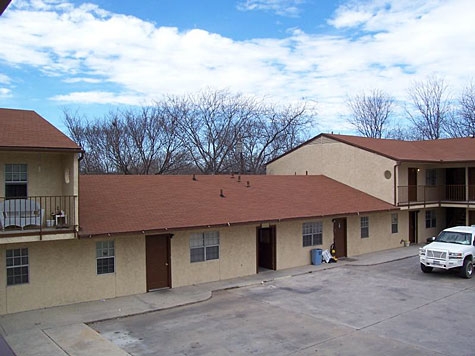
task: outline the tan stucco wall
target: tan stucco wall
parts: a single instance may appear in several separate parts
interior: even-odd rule
[[[398,214],[398,233],[391,233],[391,213],[380,213],[356,215],[347,218],[347,256],[356,256],[362,254],[394,248],[401,247],[401,240],[408,240],[409,235],[408,224],[408,215],[407,211],[393,212]],[[369,216],[369,238],[361,238],[361,228],[360,221],[362,216]]]
[[[96,243],[100,239],[94,239],[41,242],[23,244],[1,245],[0,250],[0,314],[11,313],[25,310],[79,302],[109,298],[146,292],[145,271],[145,238],[142,236],[113,237],[115,248],[115,273],[100,275],[96,275]],[[29,284],[6,286],[5,254],[6,249],[16,248],[27,247],[29,255]]]
[[[189,238],[193,232],[202,232],[203,230],[177,232],[171,240],[172,286],[176,287],[251,275],[256,273],[256,231],[257,225],[224,228],[218,229],[220,236],[220,256],[219,260],[190,263],[190,257]],[[319,219],[300,220],[275,223],[276,229],[276,261],[278,270],[311,264],[311,256],[310,251],[315,248],[329,249],[333,241],[333,223],[331,218]],[[347,233],[348,237],[347,248],[348,257],[387,249],[401,247],[400,241],[408,238],[408,216],[407,212],[398,211],[398,233],[391,233],[391,212],[369,214],[370,220],[370,238],[361,239],[360,235],[360,216],[348,216],[347,221]],[[322,245],[302,247],[302,223],[315,221],[323,221],[323,241]]]
[[[425,243],[427,238],[437,236],[446,226],[446,212],[444,208],[439,208],[435,207],[433,208],[421,209],[417,215],[417,239],[419,244]],[[431,210],[435,211],[436,217],[436,228],[426,228],[425,215],[427,210]]]
[[[219,231],[220,243],[220,256],[218,260],[214,260],[190,263],[190,250],[189,243],[190,237],[193,232],[202,232],[206,230],[183,231],[175,233],[171,241],[171,253],[172,287],[176,287],[251,275],[256,273],[256,226],[231,226],[231,227],[216,229],[210,229],[210,231]]]
[[[79,153],[73,153],[30,152],[4,151],[0,151],[0,197],[5,196],[5,164],[27,164],[27,194],[31,197],[45,197],[78,196],[78,172],[79,167],[78,163]],[[45,199],[37,198],[44,210],[43,224],[46,223],[46,219],[51,219],[50,214],[55,211],[59,204],[68,217],[70,224],[78,220],[78,199],[70,199],[51,198]]]
[[[267,174],[292,175],[302,175],[306,174],[313,175],[324,175],[372,195],[390,203],[394,203],[394,173],[395,161],[379,155],[336,141],[326,138],[319,138],[278,159],[267,166]],[[389,179],[385,177],[386,170],[391,174]]]
[[[5,164],[9,163],[14,164],[28,164],[28,195],[35,196],[77,195],[77,154],[69,153],[51,153],[39,152],[35,153],[8,151],[0,151],[0,181],[1,191],[0,196],[4,195]],[[65,171],[67,167],[70,172],[70,183],[65,184]]]
[[[278,269],[288,268],[306,265],[311,263],[311,258],[310,251],[315,248],[329,249],[333,241],[333,223],[331,218],[324,219],[302,220],[291,222],[277,224],[277,265]],[[407,212],[398,211],[398,233],[391,233],[391,213],[376,213],[365,215],[370,217],[369,228],[370,234],[369,238],[361,238],[360,229],[360,216],[347,216],[347,255],[352,256],[394,248],[401,247],[400,240],[408,240],[408,216]],[[322,245],[302,247],[302,224],[305,222],[314,222],[323,221],[323,241]]]
[[[277,224],[276,236],[277,238],[277,269],[282,269],[289,268],[311,264],[311,250],[317,248],[321,248],[322,250],[329,249],[333,241],[333,225],[331,219],[327,218],[328,219],[314,219],[285,222]],[[303,247],[302,226],[304,222],[323,222],[322,241],[322,245],[311,246]]]
[[[35,242],[0,246],[0,314],[57,305],[109,298],[146,292],[145,236],[141,234],[136,236],[111,237],[115,242],[115,274],[96,275],[96,242],[101,239],[90,239]],[[245,226],[235,226],[219,228],[220,240],[220,256],[218,260],[191,263],[189,242],[192,232],[203,232],[204,229],[174,232],[171,242],[171,268],[172,288],[256,274],[256,230],[257,224]],[[311,264],[310,251],[315,248],[328,249],[333,241],[333,224],[331,218],[276,222],[277,269],[282,269]],[[399,211],[399,233],[391,234],[391,212],[369,214],[370,222],[370,238],[360,239],[360,216],[347,216],[347,256],[352,256],[401,246],[400,239],[407,239],[408,231],[402,226],[407,226],[408,213]],[[30,283],[26,284],[6,287],[5,254],[6,248],[28,247],[29,253]],[[323,224],[323,245],[302,247],[302,223],[322,220]]]

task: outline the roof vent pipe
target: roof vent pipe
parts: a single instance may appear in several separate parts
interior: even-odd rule
[[[220,192],[220,197],[224,198],[225,197],[223,191],[223,189],[221,189]]]
[[[195,174],[193,174],[193,179],[192,177],[193,181],[197,181]]]
[[[247,181],[247,186],[245,187],[249,188],[250,186],[250,181]]]

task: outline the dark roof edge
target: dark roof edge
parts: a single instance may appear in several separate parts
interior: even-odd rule
[[[322,133],[313,137],[299,145],[277,157],[273,159],[266,163],[267,165],[275,161],[308,144],[312,141],[317,139],[321,137],[326,137],[345,144],[362,149],[369,152],[388,158],[395,161],[401,161],[397,157],[395,157],[370,149],[367,147],[355,144],[346,140],[340,135],[330,134],[326,133]],[[360,137],[359,135],[354,137]],[[403,162],[407,160],[402,160]],[[380,139],[383,140],[385,139]],[[400,140],[395,140],[398,141]]]
[[[386,154],[383,153],[379,151],[371,149],[367,147],[360,145],[354,143],[346,140],[340,135],[328,134],[322,134],[322,135],[335,140],[349,145],[369,152],[385,157],[398,162],[406,161],[408,160],[400,160],[399,158]],[[406,142],[410,142],[411,141],[393,140],[394,141]],[[365,138],[366,137],[360,136],[354,136],[357,137],[361,137]],[[388,140],[386,139],[378,139],[381,140]]]
[[[0,151],[18,151],[39,152],[70,152],[85,153],[85,151],[81,148],[80,147],[76,148],[72,148],[50,147],[39,147],[17,146],[0,146]]]
[[[302,147],[306,145],[312,141],[324,135],[327,135],[324,133],[322,133],[318,135],[311,138],[300,144],[288,151],[276,157],[269,161],[265,164],[266,166],[271,163],[285,156]]]
[[[392,208],[353,212],[343,212],[334,214],[322,215],[314,215],[295,217],[270,219],[264,220],[257,220],[238,222],[219,223],[207,225],[186,226],[154,229],[148,230],[138,230],[132,231],[91,233],[78,231],[78,238],[82,239],[87,238],[93,238],[108,237],[128,235],[136,235],[140,234],[144,235],[167,234],[173,234],[173,232],[200,229],[204,229],[235,226],[240,226],[252,224],[269,224],[287,221],[292,221],[306,219],[319,219],[331,217],[340,217],[357,215],[373,213],[395,211],[401,210],[399,207],[394,206]]]

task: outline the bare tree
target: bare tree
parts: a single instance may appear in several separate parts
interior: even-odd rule
[[[159,105],[152,107],[143,107],[139,110],[133,110],[129,109],[122,111],[111,112],[102,119],[92,123],[69,112],[64,111],[66,124],[71,138],[86,151],[81,167],[81,172],[88,174],[103,173],[136,174],[159,174],[174,173],[189,169],[190,161],[186,152],[182,146],[178,135],[176,122],[167,117]]]
[[[72,112],[67,109],[63,109],[64,119],[65,124],[71,139],[77,143],[86,152],[82,159],[80,168],[82,173],[90,174],[95,173],[110,173],[114,171],[103,150],[102,137],[102,129],[96,125],[90,124],[85,117],[81,117],[78,111]]]
[[[265,163],[306,140],[310,121],[306,104],[283,106],[279,106],[239,94],[233,94],[226,90],[209,90],[192,95],[164,97],[153,106],[111,112],[102,119],[91,123],[75,114],[65,112],[65,121],[71,137],[84,148],[86,152],[81,169],[82,173],[151,174],[193,173],[214,174],[234,172],[259,174],[265,172]]]
[[[475,136],[475,86],[472,81],[463,91],[458,100],[458,108],[454,115],[448,120],[446,127],[447,134],[452,137],[460,137]]]
[[[360,134],[366,137],[377,138],[381,138],[386,131],[386,127],[389,123],[391,113],[394,100],[387,94],[380,90],[374,89],[368,96],[364,93],[356,95],[348,99],[347,104],[351,112],[351,116],[347,121],[354,126]]]
[[[438,139],[442,137],[444,133],[444,129],[450,117],[451,109],[450,100],[447,95],[448,87],[443,79],[433,76],[423,82],[415,82],[409,90],[409,95],[413,105],[413,110],[405,109],[414,127],[415,131],[421,139]]]
[[[273,104],[263,105],[259,111],[248,124],[242,142],[242,154],[239,158],[240,164],[243,168],[239,169],[252,174],[261,174],[265,173],[265,164],[269,161],[297,146],[308,138],[309,127],[311,123],[311,116],[307,114],[308,110],[305,103],[279,107]]]
[[[181,170],[188,167],[189,163],[186,153],[180,142],[178,131],[178,125],[175,119],[169,115],[163,106],[158,103],[154,106],[150,107],[143,107],[137,111],[128,111],[123,113],[124,119],[127,129],[127,134],[131,139],[133,143],[133,174],[166,174],[179,172]]]
[[[182,134],[182,143],[188,150],[193,159],[195,165],[202,174],[217,174],[229,171],[229,155],[239,142],[243,128],[253,113],[255,103],[254,99],[245,97],[239,94],[232,94],[225,90],[208,90],[181,98],[172,98],[173,104],[173,109],[181,108],[178,112],[180,126]]]

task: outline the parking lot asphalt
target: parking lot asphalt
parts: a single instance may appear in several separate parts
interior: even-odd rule
[[[277,271],[269,271],[246,277],[158,291],[137,295],[98,301],[88,302],[5,315],[0,317],[0,332],[3,337],[17,355],[124,355],[128,354],[118,344],[111,341],[93,328],[89,327],[88,324],[136,315],[141,315],[157,311],[173,310],[173,308],[209,300],[214,292],[239,291],[241,287],[270,285],[281,280],[291,280],[295,277],[315,275],[316,272],[331,271],[347,266],[361,267],[383,265],[388,262],[402,260],[416,256],[418,251],[418,246],[410,246],[358,256],[335,263],[316,265],[312,265]],[[335,325],[336,330],[355,327],[349,322],[349,325]],[[303,294],[312,294],[304,291]],[[332,323],[331,319],[325,322]]]
[[[461,279],[456,273],[443,271],[425,274],[420,271],[418,256],[407,259],[369,266],[358,266],[347,264],[318,273],[304,274],[290,278],[277,279],[266,283],[215,292],[210,300],[192,305],[130,317],[89,324],[93,329],[130,354],[137,355],[303,355],[475,355],[473,342],[475,310],[473,303],[475,280]]]

